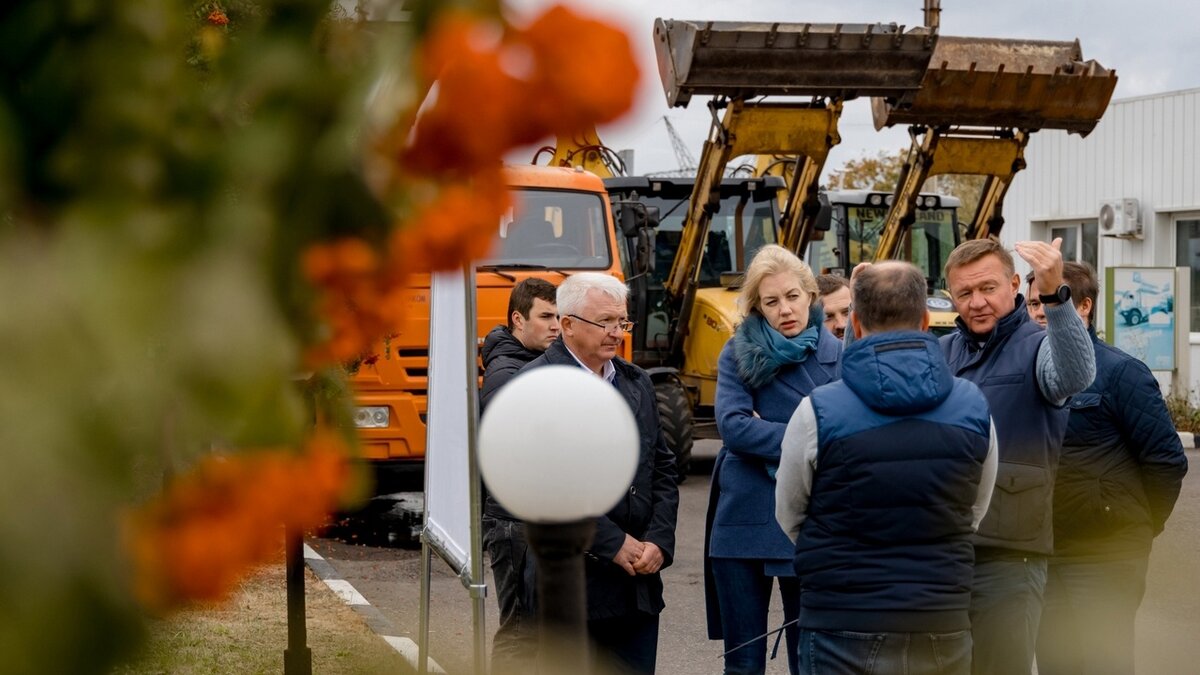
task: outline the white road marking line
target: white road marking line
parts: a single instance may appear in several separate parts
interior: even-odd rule
[[[353,606],[366,606],[370,604],[348,581],[337,579],[328,579],[323,582],[347,604]]]
[[[382,636],[385,641],[390,645],[410,663],[415,671],[418,667],[418,645],[411,638],[390,636]],[[428,668],[430,673],[444,673],[446,672],[432,657],[428,659]]]

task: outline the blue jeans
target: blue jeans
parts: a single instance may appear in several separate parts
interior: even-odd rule
[[[1011,559],[983,556],[976,559],[970,610],[973,643],[972,672],[978,675],[1030,675],[1032,668],[1042,608],[1043,592],[1046,584],[1047,562],[1044,557],[1031,554],[1023,559]]]
[[[763,561],[752,559],[712,558],[711,562],[720,610],[722,632],[726,651],[745,645],[725,655],[725,674],[752,675],[765,673],[768,638],[754,639],[766,633],[773,581],[778,579],[785,623],[791,622],[799,617],[800,586],[796,577],[772,577],[765,573]],[[790,674],[799,674],[796,652],[799,629],[793,622],[785,631]]]
[[[970,631],[964,630],[946,633],[872,633],[841,631],[821,631],[802,629],[800,635],[800,664],[803,672],[810,675],[967,675],[970,671],[972,640]]]
[[[1037,646],[1037,662],[1040,675],[1120,675],[1134,672],[1134,627],[1136,613],[1144,595],[1148,556],[1131,559],[1095,563],[1053,562],[1049,564],[1043,612]]]

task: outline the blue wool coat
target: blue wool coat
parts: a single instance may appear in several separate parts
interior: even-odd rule
[[[711,557],[781,561],[788,569],[794,553],[794,547],[775,520],[775,487],[774,472],[778,464],[782,439],[788,423],[801,400],[817,387],[837,379],[842,343],[821,324],[815,351],[803,363],[784,367],[767,383],[753,390],[745,384],[738,372],[733,339],[727,342],[719,358],[715,414],[723,444],[714,466],[706,523],[705,566],[710,639],[720,638],[720,625],[715,593],[708,562]]]

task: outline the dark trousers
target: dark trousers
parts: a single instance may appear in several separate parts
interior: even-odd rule
[[[598,675],[634,674],[647,675],[655,673],[659,625],[659,616],[636,612],[626,616],[588,621],[588,631],[592,644],[592,661],[598,665],[592,671]]]
[[[1050,562],[1037,647],[1037,662],[1040,675],[1120,675],[1134,673],[1134,627],[1136,613],[1144,595],[1149,554],[1145,557],[1114,561],[1088,563]]]
[[[1007,559],[982,556],[976,560],[970,610],[973,643],[972,672],[978,675],[1030,675],[1032,668],[1042,608],[1043,593],[1046,583],[1047,562],[1044,557],[1031,554],[1027,558]]]
[[[534,600],[534,587],[527,574],[529,551],[522,522],[483,516],[483,544],[489,555],[499,609],[499,626],[493,640],[492,657],[492,672],[502,675],[530,672],[535,662],[538,646],[538,623]]]
[[[867,673],[918,675],[969,675],[972,647],[971,632],[967,630],[945,633],[873,633],[842,631],[817,631],[802,628],[800,636],[800,659],[802,671],[810,675],[859,675]]]
[[[758,638],[768,631],[768,615],[773,583],[777,578],[784,612],[784,623],[792,622],[799,617],[800,587],[796,577],[775,577],[765,574],[763,561],[751,559],[713,558],[711,562],[720,610],[721,624],[725,647],[724,672],[728,675],[757,675],[765,672],[768,641],[766,637]],[[789,671],[793,675],[800,673],[797,652],[800,627],[793,623],[783,631],[786,637]]]

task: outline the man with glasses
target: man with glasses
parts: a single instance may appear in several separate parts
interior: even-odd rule
[[[651,673],[655,671],[659,616],[664,606],[661,570],[672,563],[678,499],[674,458],[661,433],[653,384],[644,370],[618,357],[626,333],[633,327],[627,316],[627,287],[618,279],[599,273],[577,273],[562,282],[556,294],[561,328],[560,338],[522,370],[551,365],[580,366],[613,385],[628,404],[635,417],[641,441],[636,472],[626,498],[597,521],[596,533],[586,559],[588,629],[598,660],[616,672]]]

